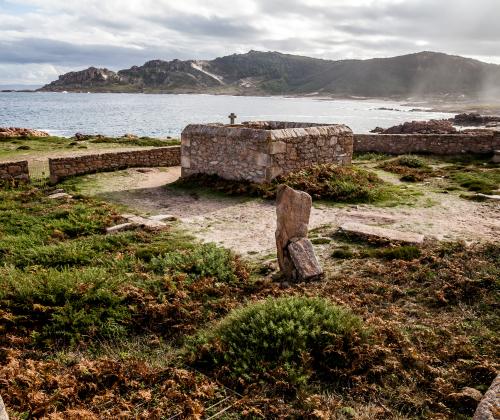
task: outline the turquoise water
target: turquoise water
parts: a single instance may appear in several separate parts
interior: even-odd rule
[[[436,118],[448,118],[450,114],[421,111],[410,112],[411,107],[400,106],[398,102],[367,100],[329,100],[308,98],[260,97],[197,95],[106,94],[58,93],[29,93],[8,92],[0,94],[0,126],[11,126],[33,128],[47,131],[53,135],[70,136],[77,132],[115,136],[131,133],[142,136],[163,137],[169,136],[176,137],[188,123],[228,122],[227,116],[232,112],[237,113],[238,121],[255,120],[278,120],[304,122],[344,123],[358,133],[365,133],[377,126],[388,127],[406,121]],[[379,110],[380,107],[393,108],[398,110]]]

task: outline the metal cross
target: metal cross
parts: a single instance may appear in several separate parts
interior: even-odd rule
[[[233,125],[234,125],[235,121],[235,119],[238,117],[232,112],[228,117],[230,120],[230,124]]]

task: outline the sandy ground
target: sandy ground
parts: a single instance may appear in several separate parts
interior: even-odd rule
[[[96,194],[126,206],[140,214],[172,214],[180,218],[184,227],[201,240],[221,244],[242,254],[263,254],[274,252],[275,210],[274,203],[258,199],[244,199],[215,195],[191,193],[164,186],[180,177],[180,168],[148,169],[143,173],[136,169],[112,173],[87,176],[83,186],[83,193]],[[332,232],[342,223],[352,221],[410,232],[421,233],[427,237],[441,240],[498,241],[500,236],[500,204],[496,202],[479,203],[463,199],[454,194],[443,194],[429,191],[419,198],[416,206],[379,207],[371,205],[341,206],[314,205],[311,218],[310,229],[322,227]]]

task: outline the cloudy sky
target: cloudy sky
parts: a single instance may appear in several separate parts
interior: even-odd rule
[[[117,70],[152,59],[210,59],[218,56],[255,50],[271,50],[331,59],[385,57],[426,50],[438,51],[465,56],[500,64],[500,0],[217,0],[0,0],[0,85],[17,84],[42,84],[57,78],[58,74],[91,66],[106,67]]]

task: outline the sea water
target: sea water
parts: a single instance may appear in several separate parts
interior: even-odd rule
[[[237,122],[252,120],[274,120],[304,122],[335,123],[347,124],[355,133],[366,133],[377,126],[388,127],[407,121],[449,118],[452,114],[431,112],[423,108],[417,110],[393,101],[369,100],[339,100],[314,98],[261,97],[188,94],[128,94],[106,93],[79,93],[5,92],[0,94],[0,127],[10,126],[32,128],[46,131],[53,135],[64,136],[71,136],[78,132],[86,134],[102,134],[110,136],[120,136],[128,132],[139,136],[162,137],[178,137],[186,124],[195,123],[229,122],[227,116],[233,112],[237,115]]]

